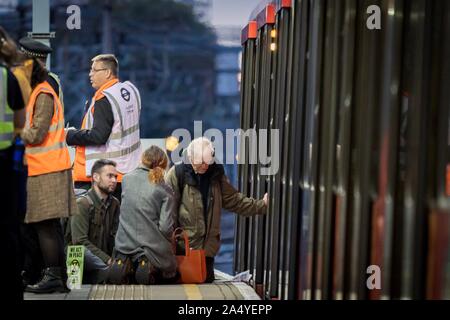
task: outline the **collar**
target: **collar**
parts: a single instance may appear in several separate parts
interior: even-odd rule
[[[88,192],[94,204],[94,206],[101,206],[103,205],[107,206],[111,203],[112,197],[113,196],[109,195],[104,199],[100,198],[94,188],[95,187],[91,187]]]
[[[183,169],[185,176],[185,180],[186,184],[193,186],[197,186],[197,180],[201,177],[206,177],[210,179],[210,181],[216,180],[217,179],[224,175],[224,170],[223,165],[215,163],[209,166],[208,170],[202,175],[196,174],[191,164],[182,163]]]
[[[110,80],[104,84],[96,91],[94,95],[93,100],[96,101],[104,97],[103,91],[111,87],[117,83],[119,82],[118,78],[115,78]]]

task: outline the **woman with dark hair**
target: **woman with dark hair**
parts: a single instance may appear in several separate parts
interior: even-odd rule
[[[139,284],[151,284],[161,282],[171,282],[176,280],[177,270],[176,259],[172,251],[171,240],[176,210],[176,206],[171,188],[164,181],[164,176],[168,163],[168,158],[164,151],[156,146],[152,146],[143,153],[140,166],[130,173],[125,175],[122,182],[122,198],[120,219],[115,241],[115,258],[110,271],[109,283],[121,284],[130,282],[129,277],[134,274],[134,280]]]
[[[64,110],[57,93],[48,81],[48,72],[42,62],[51,49],[41,43],[30,39],[26,44],[26,53],[33,62],[31,81],[32,92],[26,109],[27,120],[21,136],[26,146],[26,158],[28,166],[27,193],[27,210],[24,222],[33,226],[37,232],[45,269],[41,280],[37,284],[26,286],[25,291],[34,293],[67,292],[66,281],[67,277],[64,250],[64,241],[60,219],[75,214],[77,210],[72,181],[70,157],[65,141],[64,122]]]

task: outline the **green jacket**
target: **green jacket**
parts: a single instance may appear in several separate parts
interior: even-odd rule
[[[72,244],[79,245],[83,245],[104,262],[107,263],[113,251],[115,238],[119,222],[120,207],[120,203],[115,197],[111,196],[106,201],[102,201],[98,196],[93,188],[88,191],[88,195],[82,196],[77,199],[79,214],[75,215],[70,218],[70,229]]]
[[[235,189],[230,183],[224,172],[223,165],[214,164],[212,167],[211,181],[209,189],[208,208],[206,215],[208,226],[205,225],[205,217],[203,209],[202,195],[196,185],[195,173],[188,169],[184,170],[184,186],[181,197],[174,165],[168,172],[166,176],[166,181],[172,188],[179,203],[178,217],[177,221],[179,227],[181,227],[187,232],[191,248],[198,249],[204,248],[206,256],[210,257],[214,257],[220,249],[220,232],[221,208],[246,216],[250,216],[258,214],[264,214],[268,211],[263,200],[257,200],[247,197]],[[183,165],[187,168],[193,168],[189,165]]]

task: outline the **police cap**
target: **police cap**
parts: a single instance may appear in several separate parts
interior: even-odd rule
[[[53,51],[50,47],[38,41],[28,37],[24,37],[19,40],[19,44],[21,45],[21,51],[28,55],[29,56],[43,59],[47,58],[47,55]]]

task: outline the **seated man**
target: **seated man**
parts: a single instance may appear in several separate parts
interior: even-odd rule
[[[79,214],[70,218],[70,228],[72,244],[85,246],[84,274],[84,283],[102,283],[106,279],[108,269],[112,261],[111,256],[113,251],[114,243],[119,221],[120,207],[119,200],[111,195],[115,191],[117,184],[117,178],[116,163],[112,161],[102,159],[95,162],[93,166],[91,174],[92,178],[92,186],[85,195],[78,198],[77,202],[79,209]]]
[[[207,275],[206,282],[214,282],[214,259],[220,248],[221,214],[222,208],[245,216],[261,215],[267,213],[268,201],[267,192],[261,200],[250,198],[239,192],[231,185],[224,171],[223,165],[215,162],[215,152],[212,142],[204,137],[193,140],[188,146],[183,163],[177,164],[170,169],[166,176],[166,182],[174,189],[175,197],[179,201],[177,225],[181,227],[188,233],[191,249],[205,249]],[[182,253],[184,244],[179,242],[178,247]]]

